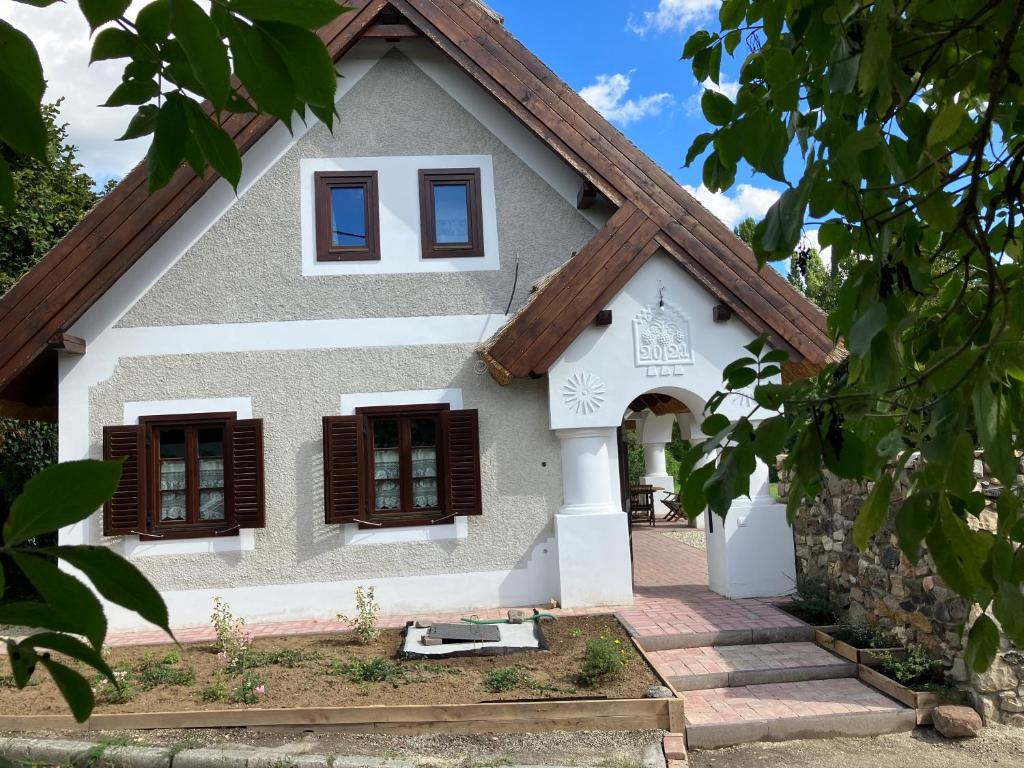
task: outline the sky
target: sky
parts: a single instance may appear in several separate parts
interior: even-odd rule
[[[688,63],[679,58],[686,39],[696,29],[717,26],[717,0],[492,0],[489,5],[505,16],[505,25],[515,36],[730,227],[749,216],[759,219],[779,195],[783,186],[742,166],[733,187],[726,193],[713,194],[701,185],[700,160],[688,169],[683,167],[684,156],[694,136],[708,129],[698,106],[705,85],[696,82]],[[70,141],[78,147],[78,157],[98,185],[127,173],[142,158],[149,141],[116,142],[132,115],[132,108],[108,109],[99,106],[119,81],[124,61],[89,63],[90,33],[75,0],[41,8],[0,0],[0,17],[29,34],[39,50],[48,84],[47,100],[63,98],[62,117],[69,125]],[[719,89],[734,96],[739,60],[726,60]],[[808,232],[808,239],[816,245],[816,232]]]

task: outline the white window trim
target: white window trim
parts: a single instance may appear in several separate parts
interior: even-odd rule
[[[122,537],[123,555],[128,558],[197,554],[212,554],[255,551],[255,529],[240,529],[237,536],[161,540],[145,539],[135,535]],[[158,401],[126,402],[123,407],[123,425],[138,425],[141,417],[150,416],[201,413],[235,412],[239,419],[251,419],[253,411],[251,397],[232,397]]]
[[[451,523],[430,525],[407,526],[375,530],[361,529],[358,523],[340,525],[344,545],[358,546],[433,541],[460,540],[468,538],[469,530],[468,518],[456,516]],[[463,409],[463,395],[461,389],[428,390],[341,394],[339,415],[348,416],[355,415],[357,408],[381,406],[399,406],[417,404],[448,404],[453,411]]]
[[[423,273],[499,270],[500,265],[493,163],[490,155],[443,155],[439,156],[409,156],[301,159],[300,164],[300,195],[302,276]],[[329,171],[376,171],[378,175],[380,261],[317,262],[316,250],[316,224],[314,174]],[[443,169],[479,168],[485,256],[481,257],[422,258],[418,171],[426,169]]]

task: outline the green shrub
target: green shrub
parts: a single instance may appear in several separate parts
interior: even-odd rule
[[[880,654],[881,672],[905,686],[914,689],[930,688],[934,687],[942,688],[945,684],[944,664],[939,660],[934,658],[925,647],[918,645],[912,645],[907,648],[905,657],[901,659],[890,653]]]
[[[176,686],[189,686],[195,683],[195,674],[193,668],[176,668],[165,663],[152,660],[146,660],[136,667],[133,671],[138,683],[143,689],[148,690],[161,685]]]
[[[607,628],[601,635],[588,641],[585,657],[580,676],[585,685],[594,687],[605,681],[613,678],[619,675],[630,660],[631,654],[619,639],[612,638]]]
[[[164,655],[163,663],[169,665],[174,665],[180,663],[181,659],[180,652],[176,649],[169,651]]]
[[[348,677],[352,682],[363,683],[373,682],[398,684],[405,681],[405,673],[401,665],[394,661],[381,657],[377,657],[368,661],[356,659],[338,667],[334,670],[334,674],[340,674]]]
[[[200,691],[200,697],[205,701],[221,701],[227,699],[230,692],[225,682],[220,679],[212,685]]]
[[[500,668],[489,671],[485,677],[484,684],[487,690],[493,693],[505,692],[519,687],[530,688],[536,687],[537,683],[529,673],[521,667],[515,666],[514,667]]]
[[[247,670],[241,673],[241,681],[240,686],[236,687],[232,695],[232,700],[236,703],[253,704],[257,703],[266,693],[266,687],[265,682],[259,674],[251,670]]]
[[[365,645],[373,643],[380,635],[380,631],[377,627],[377,617],[381,609],[374,599],[374,587],[365,588],[357,585],[354,595],[357,611],[357,615],[353,618],[339,612],[337,618],[350,626],[360,642]]]
[[[842,624],[831,634],[834,638],[859,649],[881,649],[899,647],[901,643],[896,635],[892,632],[879,627],[865,624]]]

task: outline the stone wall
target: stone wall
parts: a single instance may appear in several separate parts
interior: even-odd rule
[[[1004,638],[1001,650],[991,669],[981,676],[970,671],[963,660],[966,631],[978,611],[945,585],[926,550],[915,566],[900,551],[891,516],[863,553],[853,544],[852,527],[859,510],[872,486],[830,476],[822,493],[812,504],[805,504],[796,515],[794,534],[798,576],[827,583],[851,623],[865,623],[890,629],[908,644],[921,644],[945,662],[951,678],[969,694],[974,706],[988,721],[1024,726],[1024,654]],[[979,453],[975,463],[975,477],[989,507],[973,525],[994,531],[996,523],[995,501],[1004,489],[992,478]],[[780,471],[780,494],[785,501],[790,487],[788,472]],[[894,494],[895,501],[906,491],[910,482],[904,476]],[[1024,462],[1017,483],[1024,487]]]

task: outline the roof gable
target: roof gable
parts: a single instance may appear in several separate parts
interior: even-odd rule
[[[364,33],[371,31],[379,14],[390,4],[528,128],[621,210],[595,239],[564,267],[565,276],[548,284],[562,286],[542,305],[567,302],[552,318],[540,313],[540,296],[497,337],[487,353],[514,376],[541,372],[571,328],[591,322],[601,296],[613,292],[622,270],[634,270],[655,252],[657,243],[751,327],[812,363],[822,362],[833,348],[821,312],[771,269],[759,271],[749,248],[508,33],[498,16],[475,0],[348,0],[353,9],[319,32],[337,61]],[[212,172],[201,178],[183,166],[165,188],[151,196],[147,194],[145,164],[134,169],[40,263],[0,299],[0,388],[7,390],[24,372],[46,370],[39,362],[52,338],[70,328],[218,179]],[[234,115],[224,125],[244,154],[276,123],[270,116]],[[529,343],[530,350],[512,360],[500,344],[510,334]],[[585,280],[586,290],[574,291],[575,284]]]

